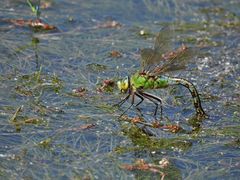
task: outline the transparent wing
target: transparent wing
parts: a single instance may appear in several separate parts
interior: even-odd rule
[[[169,71],[174,71],[178,70],[183,69],[186,67],[186,62],[193,57],[196,53],[194,49],[193,48],[189,48],[184,45],[181,46],[174,50],[173,51],[172,44],[172,39],[174,35],[174,31],[172,27],[166,27],[157,34],[155,41],[154,47],[153,49],[147,48],[141,50],[141,63],[142,69],[150,72],[154,75],[158,75],[164,72]]]
[[[141,50],[141,64],[142,70],[147,70],[147,71],[151,69],[151,66],[155,64],[154,62],[157,57],[159,54],[153,49],[147,48],[145,48]]]
[[[164,64],[159,65],[155,65],[155,66],[151,71],[152,74],[154,75],[158,75],[165,72],[175,71],[183,69],[185,69],[188,61],[189,60],[193,57],[195,53],[194,54],[195,50],[193,48],[189,48],[184,45],[183,45],[178,48],[172,51],[162,54],[162,61],[164,61]]]
[[[170,26],[166,26],[168,27],[164,27],[161,31],[157,33],[155,40],[154,46],[152,49],[148,48],[145,48],[141,50],[141,65],[143,70],[147,70],[152,69],[153,66],[157,64],[159,65],[164,62],[162,62],[162,55],[172,49],[171,45],[173,44],[171,43],[173,32],[172,28],[170,28]]]
[[[172,42],[171,42],[175,33],[174,28],[173,26],[167,26],[163,28],[157,35],[155,39],[154,47],[155,51],[157,51],[162,54],[167,52],[168,51],[172,49]]]

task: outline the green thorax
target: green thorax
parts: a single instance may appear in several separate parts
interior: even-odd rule
[[[131,84],[131,86],[137,89],[149,89],[166,88],[169,84],[169,78],[162,76],[155,76],[148,74],[150,73],[144,72],[137,72],[132,76],[130,80]]]

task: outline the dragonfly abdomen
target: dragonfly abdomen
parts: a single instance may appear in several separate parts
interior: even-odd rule
[[[162,76],[158,77],[160,76],[158,76],[155,81],[154,83],[154,87],[155,89],[160,88],[165,88],[169,86],[171,82],[170,82],[168,77]]]
[[[196,88],[195,87],[192,83],[184,79],[180,78],[161,76],[160,78],[163,79],[167,80],[169,85],[181,85],[185,87],[190,91],[193,101],[194,106],[196,110],[197,114],[202,116],[206,115],[201,105],[201,103],[199,95]]]

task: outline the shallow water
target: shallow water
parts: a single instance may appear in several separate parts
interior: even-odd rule
[[[239,164],[240,101],[239,96],[240,73],[239,69],[240,41],[240,5],[237,0],[229,1],[127,1],[76,1],[51,1],[50,7],[41,9],[41,18],[46,22],[57,27],[56,31],[35,32],[28,26],[23,27],[6,21],[6,19],[30,19],[35,18],[25,1],[14,1],[2,0],[0,4],[0,34],[1,38],[0,49],[0,171],[0,179],[50,179],[54,178],[63,179],[79,179],[83,178],[94,179],[135,179],[160,178],[161,174],[148,171],[129,171],[123,168],[123,164],[133,164],[139,159],[143,159],[148,163],[157,164],[162,158],[167,158],[171,164],[166,168],[161,170],[166,174],[165,179],[236,179],[240,175]],[[141,126],[136,126],[131,123],[119,120],[119,117],[130,104],[126,103],[119,109],[112,106],[126,96],[119,93],[116,87],[109,92],[99,90],[104,80],[109,79],[116,81],[140,69],[140,48],[153,48],[154,38],[159,31],[169,26],[172,30],[166,33],[169,38],[169,52],[183,43],[194,50],[184,69],[169,73],[169,75],[187,79],[195,85],[199,91],[203,108],[210,117],[199,121],[193,117],[195,113],[190,94],[186,89],[177,86],[154,91],[149,91],[163,98],[164,124],[177,124],[185,130],[176,133],[167,132],[161,129],[151,128],[146,129],[154,135],[150,136],[141,132]],[[147,101],[140,106],[143,117],[147,122],[153,122],[152,112],[155,106]],[[125,113],[130,117],[135,117],[138,113],[137,109],[132,108]],[[121,26],[113,26],[105,25],[109,21],[117,21]],[[121,53],[120,58],[109,55],[113,50]],[[141,30],[145,32],[144,36],[139,34]],[[73,89],[77,89],[78,93],[73,93]]]

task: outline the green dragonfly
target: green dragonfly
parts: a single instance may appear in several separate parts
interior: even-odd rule
[[[192,55],[187,47],[183,45],[179,48],[172,52],[166,53],[169,46],[169,34],[168,29],[163,30],[165,31],[160,31],[156,37],[155,43],[153,49],[143,49],[141,52],[141,64],[143,68],[142,70],[137,72],[130,77],[129,76],[125,79],[118,81],[117,84],[120,91],[128,94],[123,100],[119,102],[118,106],[120,106],[125,102],[131,97],[131,106],[127,108],[121,116],[129,109],[133,106],[137,107],[146,99],[155,104],[154,117],[156,119],[158,109],[160,104],[161,116],[162,119],[162,102],[161,98],[149,93],[145,92],[146,90],[151,89],[165,88],[172,85],[182,85],[190,91],[193,101],[194,106],[196,110],[197,117],[206,117],[206,114],[203,109],[201,105],[201,101],[198,92],[196,88],[192,83],[185,79],[176,77],[172,77],[163,75],[164,72],[174,70],[184,65],[183,60],[188,59]],[[135,97],[137,97],[141,100],[135,104]],[[178,60],[181,60],[181,66],[179,64]],[[161,59],[161,64],[159,64]],[[159,65],[154,65],[157,63]]]

